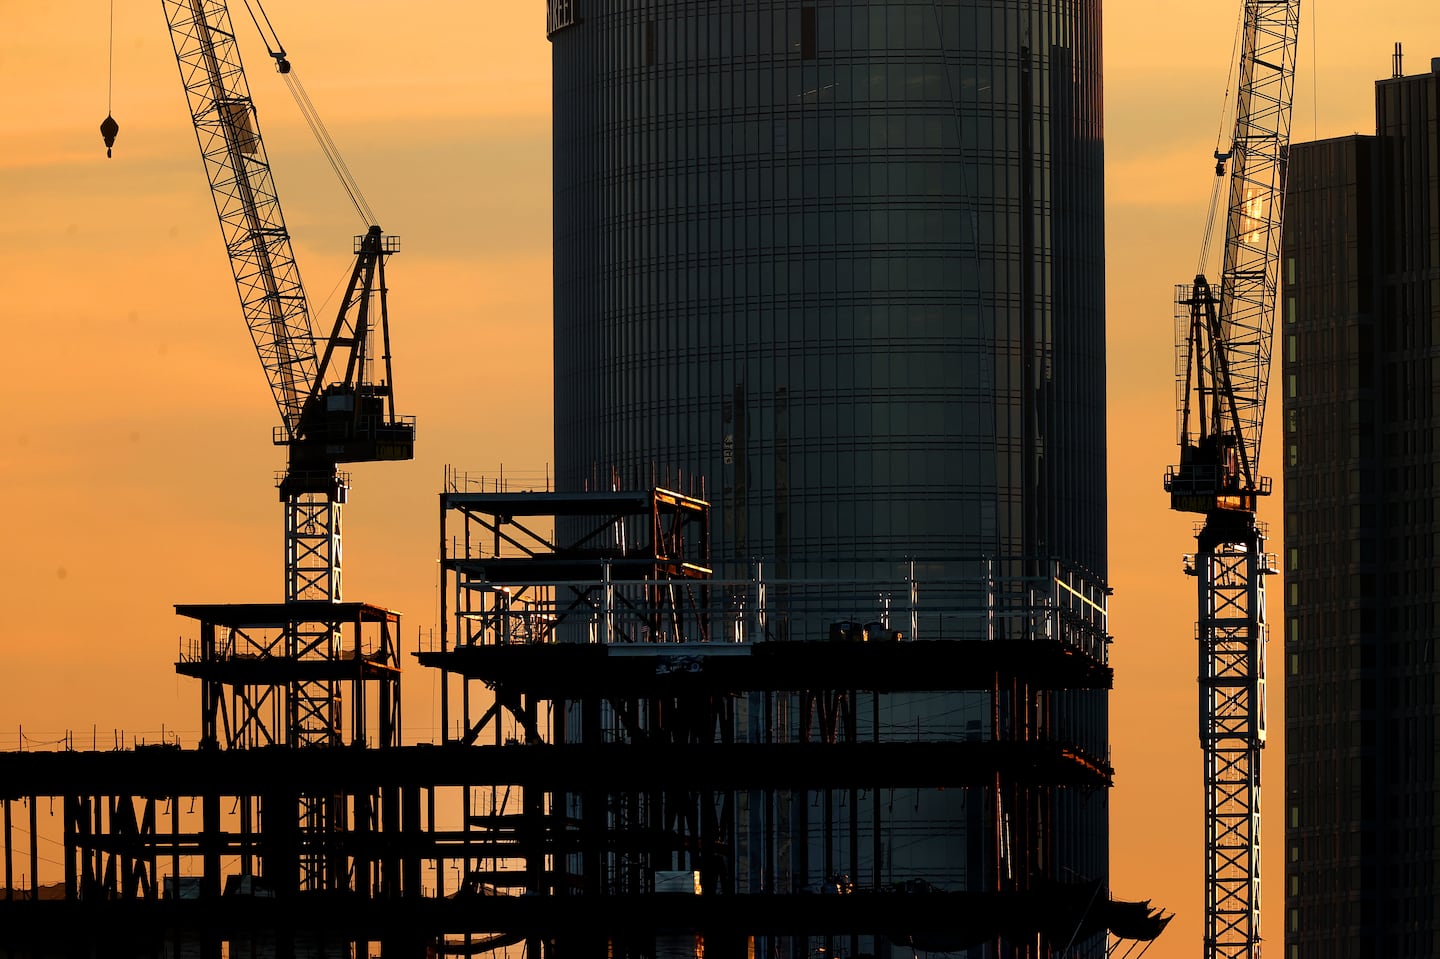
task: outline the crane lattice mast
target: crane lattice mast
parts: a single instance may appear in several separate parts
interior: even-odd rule
[[[1174,509],[1204,514],[1195,553],[1186,557],[1185,571],[1198,579],[1199,729],[1205,768],[1205,958],[1210,959],[1258,959],[1260,952],[1260,752],[1265,742],[1265,576],[1275,571],[1265,549],[1265,530],[1256,520],[1256,498],[1271,491],[1259,468],[1280,261],[1281,235],[1300,0],[1244,0],[1234,131],[1229,151],[1216,150],[1216,176],[1229,175],[1225,243],[1218,292],[1202,271],[1177,294],[1177,389],[1181,465],[1168,469],[1165,482]]]

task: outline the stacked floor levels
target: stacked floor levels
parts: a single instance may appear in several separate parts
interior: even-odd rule
[[[1103,944],[1106,925],[1128,935],[1101,878],[1057,870],[1075,814],[1105,803],[1111,775],[1104,755],[1086,748],[1066,696],[1108,690],[1105,589],[1082,574],[1052,561],[1033,576],[1018,562],[907,563],[865,582],[779,580],[759,566],[743,581],[712,578],[702,549],[708,538],[705,503],[670,491],[578,493],[447,493],[442,496],[446,621],[440,647],[420,660],[444,671],[442,709],[447,733],[462,746],[482,743],[564,764],[522,784],[518,795],[491,790],[466,817],[471,852],[487,882],[507,891],[607,901],[685,891],[724,917],[702,927],[676,913],[676,930],[704,937],[706,954],[810,956],[814,947],[845,955],[888,955],[895,949],[974,950],[972,955],[1046,955],[1087,940]],[[650,955],[655,929],[596,929],[589,946],[561,933],[555,945],[589,954]],[[869,910],[883,900],[904,912],[934,894],[948,913],[893,921]],[[562,545],[547,538],[553,517],[568,517],[581,534]],[[844,895],[857,911],[842,920],[809,904]],[[1140,909],[1151,938],[1164,926]],[[754,914],[754,899],[773,904]]]
[[[266,604],[178,607],[201,631],[176,668],[201,680],[201,747],[0,754],[4,888],[0,916],[12,955],[164,955],[187,950],[206,958],[253,944],[263,952],[401,957],[514,949],[554,957],[889,955],[917,951],[1052,955],[1077,942],[1154,939],[1166,920],[1146,904],[1113,902],[1100,879],[1054,873],[1066,809],[1103,801],[1112,777],[1104,758],[1079,744],[1063,696],[1109,689],[1104,588],[1055,562],[1037,577],[986,559],[951,564],[951,577],[914,563],[867,582],[807,584],[755,572],[748,580],[718,581],[704,562],[708,518],[703,501],[657,488],[646,492],[441,494],[445,630],[419,661],[440,671],[443,744],[399,747],[395,613],[362,604]],[[335,735],[297,743],[286,731],[313,714],[317,683],[329,689]],[[947,725],[913,721],[915,701],[958,698],[979,708]],[[292,655],[292,623],[330,623],[329,655]],[[835,619],[834,596],[872,595],[874,618]],[[589,531],[563,546],[548,531],[563,516]],[[60,897],[38,898],[35,878],[50,871]]]

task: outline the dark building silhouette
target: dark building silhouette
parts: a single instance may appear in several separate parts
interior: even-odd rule
[[[1436,355],[1440,333],[1440,58],[1422,75],[1402,76],[1398,46],[1394,77],[1376,83],[1376,133],[1296,145],[1289,166],[1281,343],[1285,457],[1286,956],[1293,959],[1435,956],[1440,862],[1437,856],[1437,721],[1436,610],[1440,548],[1435,503],[1439,466]]]

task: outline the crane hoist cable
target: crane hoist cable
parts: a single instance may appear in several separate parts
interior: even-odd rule
[[[1231,96],[1232,89],[1237,85],[1236,78],[1242,54],[1242,41],[1245,25],[1244,7],[1238,14],[1232,41],[1232,51],[1228,68],[1213,153],[1215,164],[1201,247],[1195,271],[1196,275],[1208,275],[1210,271],[1210,253],[1221,199],[1228,185],[1225,178],[1226,165],[1233,154],[1233,142],[1229,144],[1227,149],[1222,150],[1227,134],[1233,138],[1235,104]]]
[[[258,0],[243,0],[244,5],[285,83],[301,114],[345,193],[366,227],[376,224],[376,218],[357,181],[349,169],[314,104],[300,79],[263,7]]]
[[[376,223],[376,218],[357,182],[352,174],[314,106],[297,73],[293,68],[283,74],[286,84],[326,159],[360,218],[367,227]]]
[[[107,158],[112,158],[112,149],[119,130],[118,124],[113,117],[113,71],[114,49],[114,0],[111,0],[109,16],[107,96],[107,115],[100,125],[100,130],[106,148]]]

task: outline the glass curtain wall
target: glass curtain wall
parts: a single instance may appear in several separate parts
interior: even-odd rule
[[[1101,26],[1099,1],[693,0],[552,3],[554,130],[555,443],[557,484],[569,490],[671,486],[711,501],[711,560],[718,578],[841,583],[886,577],[913,561],[919,579],[963,578],[988,559],[1024,573],[1052,558],[1106,577],[1105,395]],[[955,790],[893,800],[908,810],[882,844],[887,877],[927,879],[947,888],[981,888],[997,882],[993,839],[975,835],[978,812]],[[888,700],[876,736],[992,737],[988,694],[956,692]],[[1074,878],[1105,878],[1108,818],[1103,794],[1055,798],[1054,870]],[[1058,699],[1073,741],[1099,757],[1108,755],[1105,693],[1066,693]],[[884,615],[873,592],[834,585],[835,619],[865,622]],[[767,709],[765,735],[793,736],[799,720]],[[747,883],[783,887],[787,878],[756,870]],[[739,719],[760,736],[758,706]]]
[[[1104,291],[1099,3],[937,2],[651,2],[582,5],[577,23],[554,34],[556,456],[559,483],[576,488],[668,482],[703,491],[716,507],[712,556],[739,574],[753,557],[790,560],[973,554],[1054,554],[1105,574]]]

